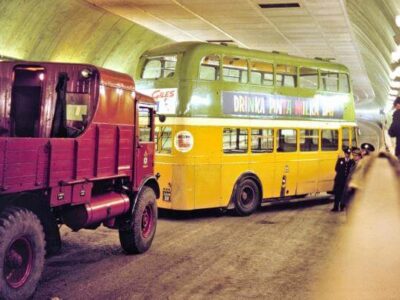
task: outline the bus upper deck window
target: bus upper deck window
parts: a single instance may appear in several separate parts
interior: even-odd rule
[[[340,73],[339,76],[339,91],[343,93],[349,93],[350,91],[348,75],[344,73]]]
[[[292,87],[296,87],[297,85],[297,67],[288,65],[278,64],[276,67],[276,86]]]
[[[224,57],[223,62],[223,77],[224,81],[242,83],[247,83],[248,81],[248,67],[247,60],[245,59],[240,58],[236,57]]]
[[[206,80],[219,80],[220,60],[219,56],[215,55],[210,55],[202,58],[200,65],[199,75],[199,79]]]
[[[251,61],[251,78],[250,80],[252,84],[259,84],[267,86],[273,86],[274,84],[273,79],[273,64],[265,62],[259,61]]]
[[[301,67],[300,70],[300,79],[299,77],[300,83],[300,88],[317,89],[318,87],[318,73],[317,69],[309,68],[305,67]]]
[[[172,55],[168,56],[150,57],[146,59],[142,73],[142,79],[151,79],[166,78],[173,77],[175,73],[176,66],[177,60],[177,55]]]
[[[337,92],[339,83],[338,73],[332,72],[322,71],[321,74],[321,82],[323,90],[331,92]]]

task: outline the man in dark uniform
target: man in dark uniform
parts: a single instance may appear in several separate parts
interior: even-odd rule
[[[373,145],[369,143],[364,143],[362,144],[361,144],[360,148],[362,156],[363,157],[370,155],[370,153],[375,151],[375,149]]]
[[[336,174],[334,181],[334,186],[333,190],[335,198],[334,201],[334,206],[331,211],[335,211],[336,212],[343,207],[341,201],[346,182],[351,170],[355,164],[354,160],[350,158],[351,150],[349,147],[345,146],[343,150],[345,157],[341,157],[337,160],[335,168]]]
[[[364,174],[362,164],[362,158],[363,158],[361,150],[357,147],[353,147],[351,150],[354,162],[351,167],[346,181],[344,185],[344,190],[342,195],[341,204],[341,211],[348,207],[354,196],[357,190],[358,190],[362,187],[364,180]]]
[[[395,110],[393,114],[393,118],[392,123],[388,131],[389,135],[396,138],[396,143],[395,154],[400,160],[400,97],[397,97],[394,102],[393,105]]]

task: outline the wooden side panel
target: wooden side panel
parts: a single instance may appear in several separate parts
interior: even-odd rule
[[[75,139],[50,139],[51,147],[51,156],[50,169],[50,186],[54,186],[58,185],[60,181],[70,181],[74,179],[75,167]]]
[[[117,127],[112,125],[100,124],[97,128],[98,133],[97,140],[97,177],[104,177],[109,176],[116,175],[117,149]]]
[[[132,172],[133,158],[133,148],[134,130],[134,126],[120,126],[118,129],[118,169],[117,171],[119,175],[124,175],[131,176]]]
[[[76,170],[76,179],[94,178],[95,174],[95,170],[96,148],[96,131],[94,127],[90,127],[84,136],[76,141],[77,145]]]
[[[2,142],[0,147],[2,148],[1,152],[2,170],[2,188],[7,192],[12,192],[37,189],[46,186],[48,181],[48,164],[49,146],[46,139],[37,139],[15,138],[6,142]]]
[[[1,139],[3,140],[0,140],[0,191],[4,189],[4,185],[5,173],[4,174],[5,169],[5,165],[6,161],[5,162],[6,154],[7,142],[5,139]]]

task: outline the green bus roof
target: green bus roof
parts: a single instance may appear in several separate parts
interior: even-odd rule
[[[341,64],[328,61],[321,59],[311,59],[278,52],[267,52],[258,50],[248,49],[232,46],[213,44],[201,42],[179,42],[177,43],[173,43],[162,46],[146,51],[142,56],[154,56],[192,52],[193,54],[197,52],[207,52],[207,54],[215,54],[234,55],[248,58],[274,60],[272,61],[291,63],[295,65],[313,66],[325,69],[333,70],[341,72],[349,73],[348,68]]]

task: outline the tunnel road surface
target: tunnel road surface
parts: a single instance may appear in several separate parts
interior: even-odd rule
[[[346,225],[346,217],[344,213],[330,213],[332,203],[326,199],[264,207],[250,217],[237,217],[220,213],[214,210],[179,214],[170,214],[162,211],[158,224],[157,233],[151,249],[146,254],[130,256],[125,255],[119,246],[118,233],[102,227],[94,231],[84,230],[74,234],[66,228],[62,229],[63,247],[62,253],[47,260],[43,277],[33,299],[49,299],[56,297],[63,299],[235,299],[249,298],[258,299],[310,299],[314,283],[325,266],[328,255],[335,248],[332,244],[337,230]]]

